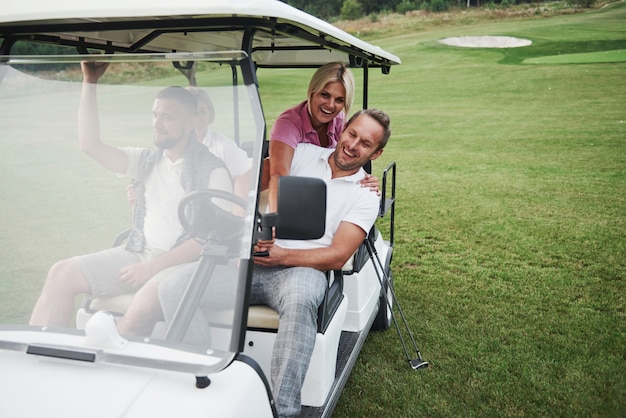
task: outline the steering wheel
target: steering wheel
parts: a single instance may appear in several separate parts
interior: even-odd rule
[[[233,210],[227,207],[233,205],[241,208],[246,211],[248,204],[244,199],[229,192],[215,189],[206,189],[192,192],[185,196],[179,204],[178,214],[181,225],[190,236],[200,242],[205,243],[210,240],[214,240],[220,243],[227,243],[242,234],[244,218],[235,214]],[[226,209],[223,205],[218,205],[215,200],[226,202]]]

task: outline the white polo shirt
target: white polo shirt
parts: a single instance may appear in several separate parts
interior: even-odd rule
[[[365,176],[365,172],[362,168],[356,173],[350,176],[332,179],[332,171],[327,159],[335,150],[321,147],[310,144],[299,144],[295,151],[290,170],[290,175],[296,176],[320,178],[325,181],[327,188],[326,232],[321,238],[314,240],[291,240],[277,239],[276,242],[280,247],[296,249],[305,249],[327,247],[331,245],[335,234],[341,222],[349,222],[358,226],[367,234],[377,218],[379,206],[379,196],[368,188],[361,187],[359,183]]]
[[[209,129],[208,129],[202,143],[215,155],[223,161],[228,169],[233,178],[241,175],[248,170],[248,157],[246,151],[238,147],[234,141],[227,137]]]
[[[144,221],[144,232],[146,248],[166,251],[175,246],[177,239],[185,232],[178,218],[178,205],[186,193],[180,182],[184,159],[182,157],[173,163],[164,153],[161,158],[155,165],[145,182],[145,199],[146,209]],[[232,190],[230,177],[226,169],[216,169],[211,171],[208,187],[231,192]],[[121,148],[127,153],[129,164],[128,169],[124,176],[133,178],[137,176],[138,163],[142,148],[134,147]]]

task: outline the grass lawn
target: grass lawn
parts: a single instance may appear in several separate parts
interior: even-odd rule
[[[626,323],[625,319],[626,234],[626,61],[605,62],[592,58],[604,54],[622,54],[626,45],[626,3],[618,2],[601,9],[560,16],[436,21],[416,15],[390,17],[396,27],[367,32],[367,20],[360,27],[362,36],[399,56],[403,61],[386,76],[373,69],[369,106],[386,110],[392,117],[393,136],[382,158],[373,165],[376,175],[393,159],[398,163],[398,201],[393,269],[398,296],[429,368],[415,373],[407,364],[395,330],[371,334],[336,410],[335,417],[530,416],[585,416],[616,417],[626,415]],[[261,71],[260,76],[265,108],[269,122],[288,105],[303,99],[309,73],[286,71],[279,75]],[[532,46],[515,49],[474,49],[444,46],[437,39],[466,35],[504,35],[532,39]]]

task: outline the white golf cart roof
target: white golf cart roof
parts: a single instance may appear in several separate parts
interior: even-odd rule
[[[36,0],[7,0],[0,11],[0,37],[4,39],[0,55],[6,55],[16,40],[41,40],[75,47],[82,53],[89,49],[131,53],[243,50],[250,54],[257,67],[313,67],[332,61],[350,62],[353,67],[361,67],[365,62],[368,67],[381,67],[385,73],[389,71],[389,66],[401,63],[398,57],[359,39],[321,20],[277,0],[179,0],[174,2],[161,0],[110,0],[99,2],[89,2],[73,0],[59,0],[52,2],[43,2]]]

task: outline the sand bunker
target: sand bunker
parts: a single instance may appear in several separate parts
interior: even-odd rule
[[[532,41],[524,39],[506,36],[465,36],[461,37],[452,37],[439,40],[441,43],[452,46],[479,48],[511,48],[528,46],[532,44]]]

